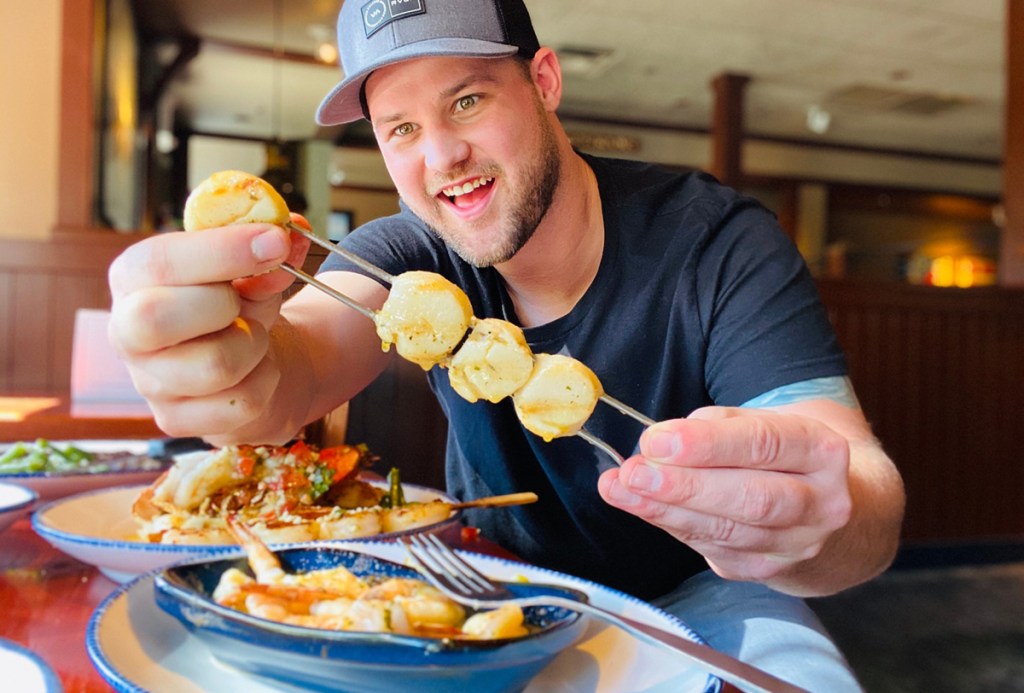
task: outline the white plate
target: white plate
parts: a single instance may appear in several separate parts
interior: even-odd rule
[[[86,563],[97,566],[101,572],[116,582],[125,582],[144,573],[187,559],[218,556],[226,550],[235,550],[236,546],[197,546],[156,544],[137,540],[137,526],[131,516],[131,506],[146,485],[137,485],[96,490],[53,501],[39,508],[32,514],[32,525],[37,534],[58,549]],[[440,498],[454,504],[455,499],[440,491],[410,484],[401,484],[407,500],[413,502]],[[456,511],[447,521],[415,530],[438,533],[457,530],[461,521],[461,511]],[[401,533],[392,533],[378,537],[394,537]],[[387,482],[369,482],[386,487]]]
[[[61,682],[55,673],[40,656],[15,642],[0,638],[0,669],[2,673],[5,689],[22,693],[60,693],[63,689]]]
[[[136,693],[218,693],[231,690],[244,690],[248,693],[270,693],[274,691],[299,691],[276,682],[257,678],[220,663],[197,637],[190,634],[178,621],[155,606],[152,574],[148,574],[118,589],[100,604],[90,620],[85,639],[89,656],[106,681],[118,691]],[[562,653],[525,689],[525,693],[679,693],[720,690],[721,682],[695,667],[682,657],[642,642],[620,630],[592,619],[585,635],[576,646]],[[525,564],[477,554],[464,554],[470,561],[491,576],[507,580],[524,579],[561,584],[586,592],[596,606],[665,628],[691,640],[700,641],[700,637],[682,621],[652,605],[606,587],[588,581]],[[404,547],[391,543],[373,542],[330,542],[336,546],[403,563],[406,559]]]
[[[34,491],[19,484],[7,483],[0,480],[0,533],[21,517],[28,514],[37,499],[37,495]]]
[[[48,472],[5,474],[0,474],[0,481],[7,481],[31,488],[38,494],[41,501],[48,501],[96,489],[118,486],[151,483],[165,470],[166,464],[157,469],[147,470],[123,470],[103,472],[74,472],[70,473]],[[71,440],[69,441],[50,441],[53,445],[62,447],[70,444],[88,452],[125,452],[131,454],[144,455],[148,450],[148,440]],[[10,444],[0,444],[0,454],[10,447]]]

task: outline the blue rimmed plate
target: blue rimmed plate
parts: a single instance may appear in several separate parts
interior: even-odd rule
[[[21,517],[28,514],[37,500],[37,494],[32,490],[17,484],[9,483],[0,481],[0,533]]]
[[[97,608],[87,630],[87,649],[94,664],[109,684],[122,693],[191,693],[245,690],[249,693],[295,692],[307,689],[249,674],[219,661],[202,641],[155,604],[154,593],[154,574],[147,574],[119,588]],[[583,637],[552,660],[525,688],[525,693],[613,693],[642,690],[646,693],[713,693],[721,690],[721,682],[671,651],[641,642],[623,631],[588,617]],[[583,591],[594,605],[661,627],[688,639],[703,643],[699,635],[681,620],[648,603],[596,583],[522,563],[467,552],[464,556],[488,575],[510,582],[527,581],[560,585]],[[406,550],[399,544],[380,542],[328,542],[330,546],[364,553],[404,564]],[[395,686],[387,690],[400,690],[400,681],[391,673],[383,672]]]
[[[138,539],[136,526],[131,513],[131,507],[145,485],[101,489],[53,501],[37,509],[32,516],[32,526],[38,534],[56,548],[86,563],[97,566],[106,576],[117,582],[125,582],[144,573],[185,560],[211,558],[221,555],[226,550],[236,550],[235,545],[173,545],[144,542]],[[461,526],[462,510],[455,510],[446,520],[409,531],[375,535],[375,539],[393,538],[412,532],[429,532],[444,535],[448,532],[457,532]],[[455,504],[456,499],[438,490],[411,484],[402,484],[406,499],[411,502],[439,499]],[[370,481],[371,485],[388,486],[385,481]]]
[[[63,687],[57,675],[43,659],[34,652],[18,644],[0,637],[0,671],[6,684],[14,687],[9,690],[16,690],[20,693],[62,693]]]

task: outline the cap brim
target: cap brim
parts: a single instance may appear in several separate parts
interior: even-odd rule
[[[386,66],[421,57],[442,57],[447,56],[492,58],[509,57],[518,53],[518,48],[505,44],[475,39],[457,38],[436,38],[403,46],[389,52],[357,73],[346,77],[324,98],[316,112],[316,122],[323,126],[336,125],[356,121],[363,117],[359,94],[363,81],[374,71]]]

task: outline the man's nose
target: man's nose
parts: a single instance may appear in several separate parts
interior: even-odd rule
[[[469,158],[471,149],[467,141],[451,128],[436,128],[425,138],[424,157],[425,166],[433,170],[443,172],[451,171]]]

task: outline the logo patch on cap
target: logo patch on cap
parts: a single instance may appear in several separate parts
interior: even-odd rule
[[[368,38],[385,26],[399,19],[425,13],[424,0],[371,0],[361,8],[365,33]]]

